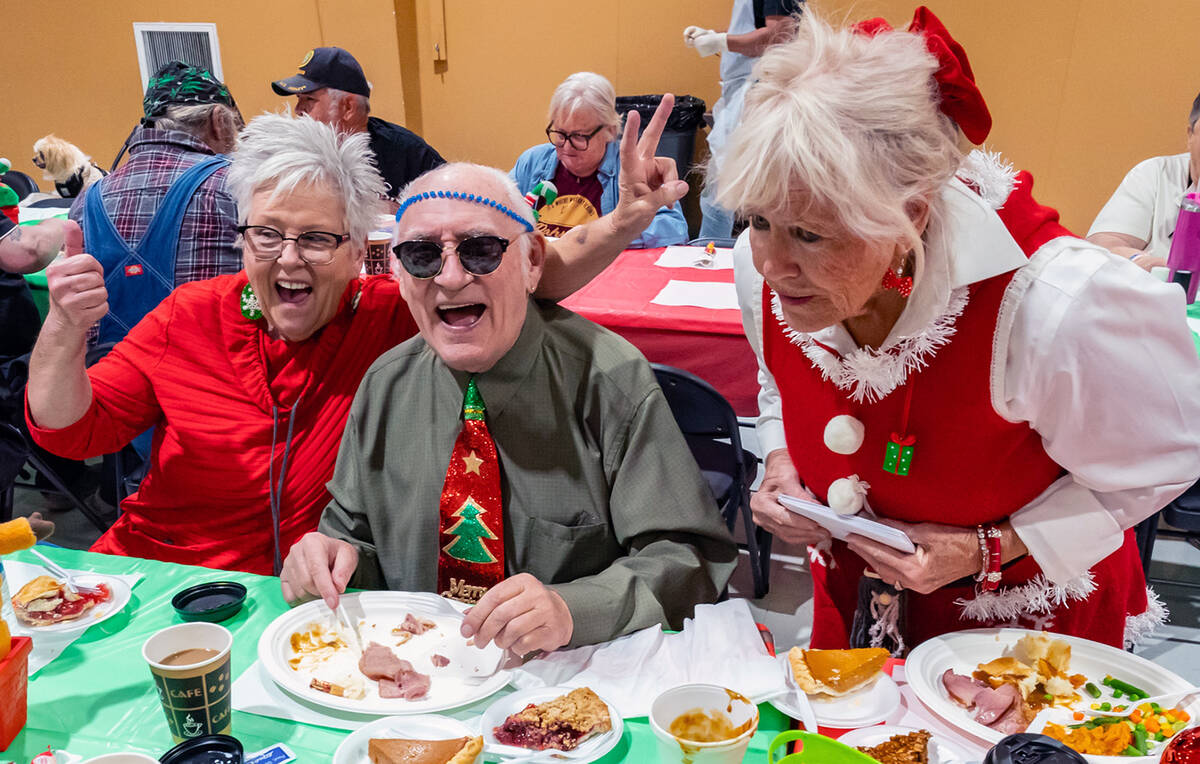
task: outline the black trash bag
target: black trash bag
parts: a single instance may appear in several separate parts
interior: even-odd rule
[[[691,95],[676,96],[674,106],[668,118],[665,129],[678,132],[692,132],[698,130],[703,124],[706,105],[704,101]],[[662,100],[663,95],[639,95],[616,97],[616,110],[622,116],[636,109],[641,116],[641,124],[643,128],[652,116]]]
[[[1087,764],[1085,757],[1060,741],[1038,733],[1019,733],[1009,735],[1000,740],[985,756],[982,764]]]

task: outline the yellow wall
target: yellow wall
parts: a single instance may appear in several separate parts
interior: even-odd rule
[[[681,29],[689,23],[720,28],[727,23],[730,0],[594,0],[588,3],[533,4],[523,0],[208,0],[204,3],[167,0],[0,0],[0,15],[7,33],[0,51],[5,119],[0,124],[0,153],[40,180],[29,160],[33,140],[52,131],[74,142],[106,166],[140,113],[140,92],[131,21],[208,21],[217,23],[226,79],[247,116],[282,105],[267,82],[293,72],[301,55],[314,44],[340,44],[356,53],[374,84],[373,112],[411,126],[447,157],[509,167],[521,150],[543,139],[545,108],[553,88],[568,73],[589,68],[611,78],[620,94],[671,91],[696,95],[712,105],[718,94],[716,58],[699,59],[681,43]],[[931,4],[968,51],[996,121],[989,145],[1036,175],[1038,198],[1061,209],[1068,226],[1081,233],[1127,170],[1143,157],[1183,151],[1187,111],[1200,83],[1194,56],[1194,30],[1200,27],[1200,3],[1163,3],[1150,0],[1005,0],[939,0]],[[831,17],[881,15],[898,24],[911,17],[912,0],[813,0]],[[433,60],[434,34],[444,27],[443,63]]]
[[[51,132],[78,145],[106,169],[126,136],[142,115],[142,94],[132,22],[207,22],[216,24],[225,79],[246,119],[265,110],[277,110],[288,100],[273,94],[269,82],[296,73],[298,63],[309,47],[337,44],[354,52],[375,87],[372,109],[395,122],[405,119],[392,0],[207,0],[203,3],[171,0],[0,0],[0,25],[6,31],[0,49],[4,117],[0,122],[0,155],[10,158],[15,169],[31,174],[46,190],[54,187],[31,162],[33,141]]]

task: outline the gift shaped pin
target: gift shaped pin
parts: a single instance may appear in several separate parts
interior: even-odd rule
[[[907,476],[910,470],[914,452],[915,436],[911,435],[902,436],[896,433],[892,433],[886,446],[883,467],[884,471],[900,476]]]

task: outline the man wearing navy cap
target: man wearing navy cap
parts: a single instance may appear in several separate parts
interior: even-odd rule
[[[348,51],[337,47],[321,47],[308,51],[300,63],[298,74],[273,82],[272,87],[277,95],[298,97],[296,111],[332,126],[345,133],[369,132],[370,146],[376,157],[378,168],[389,188],[389,196],[393,197],[412,180],[428,170],[443,164],[445,160],[419,136],[403,127],[369,115],[370,86],[360,65]]]

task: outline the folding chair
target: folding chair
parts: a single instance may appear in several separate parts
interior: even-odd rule
[[[751,516],[749,487],[757,470],[758,461],[755,455],[742,448],[737,417],[729,402],[708,383],[690,372],[659,364],[650,364],[679,427],[717,502],[726,525],[731,531],[740,513],[743,521],[752,574],[755,599],[764,597],[769,588],[769,575],[771,535],[754,524]]]
[[[1196,549],[1200,549],[1200,480],[1180,496],[1167,505],[1161,512],[1143,523],[1153,523],[1153,527],[1149,529],[1149,543],[1139,549],[1143,552],[1143,564],[1147,580],[1154,583],[1200,589],[1200,583],[1190,580],[1158,578],[1151,578],[1149,574],[1150,558],[1156,537],[1169,538],[1184,540]],[[1158,528],[1159,515],[1170,528]]]

